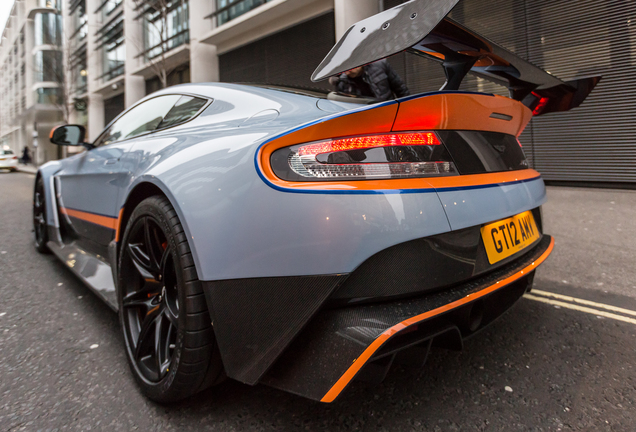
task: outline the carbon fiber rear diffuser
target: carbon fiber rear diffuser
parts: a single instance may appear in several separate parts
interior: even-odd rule
[[[545,234],[540,242],[524,256],[489,274],[453,288],[421,297],[384,303],[327,310],[321,311],[295,339],[260,382],[267,385],[312,399],[327,402],[333,401],[354,378],[372,382],[381,382],[394,361],[410,363],[421,367],[424,363],[431,345],[454,349],[462,349],[462,339],[480,330],[504,313],[530,288],[536,267],[549,255],[553,246],[552,238]]]

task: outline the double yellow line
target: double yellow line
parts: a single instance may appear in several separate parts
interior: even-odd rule
[[[631,310],[595,302],[545,291],[534,289],[529,294],[525,294],[524,298],[545,303],[594,315],[634,324],[636,324],[636,315],[636,311]]]

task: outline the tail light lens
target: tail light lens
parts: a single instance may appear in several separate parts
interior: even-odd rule
[[[277,176],[284,180],[293,181],[319,181],[409,178],[449,175],[457,175],[458,173],[450,155],[445,147],[434,132],[410,132],[406,133],[361,136],[327,140],[297,145],[280,149],[274,152],[271,157],[271,166]]]

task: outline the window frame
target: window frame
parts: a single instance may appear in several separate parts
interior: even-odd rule
[[[214,102],[214,98],[191,93],[175,93],[164,93],[141,101],[125,110],[116,117],[105,127],[97,138],[92,143],[94,148],[107,146],[112,144],[119,143],[135,139],[155,133],[183,125],[195,119],[209,106]],[[167,96],[192,97],[205,100],[206,102],[195,114],[188,119],[182,122],[162,128],[149,131],[127,138],[100,145],[96,144],[117,121],[133,109],[142,104],[163,96]],[[168,111],[166,114],[169,113],[179,100],[178,98],[177,100]]]

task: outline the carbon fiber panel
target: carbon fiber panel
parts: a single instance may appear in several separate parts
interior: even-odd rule
[[[473,275],[480,245],[480,230],[478,226],[462,230],[410,241],[388,248],[372,256],[358,267],[332,296],[332,300],[347,299],[360,299],[386,297],[425,292],[468,279]]]
[[[202,282],[213,325],[227,375],[232,378],[248,384],[255,384],[315,313],[346,275],[244,279]]]
[[[389,328],[407,319],[438,308],[485,289],[529,266],[549,248],[551,240],[550,236],[545,235],[532,250],[516,260],[486,275],[462,285],[439,292],[414,299],[378,304],[349,307],[322,311],[295,340],[261,381],[265,384],[316,400],[320,400],[374,340]],[[505,311],[525,291],[525,285],[521,289],[518,281],[499,289],[483,298],[490,313],[488,323]],[[447,320],[451,324],[456,322],[461,325],[462,318],[458,311],[451,311],[425,321],[427,324],[435,320],[435,328],[442,323],[438,320]],[[496,301],[497,297],[506,293],[508,289],[513,290],[513,297],[507,296],[505,301]],[[403,333],[398,331],[389,341]]]

